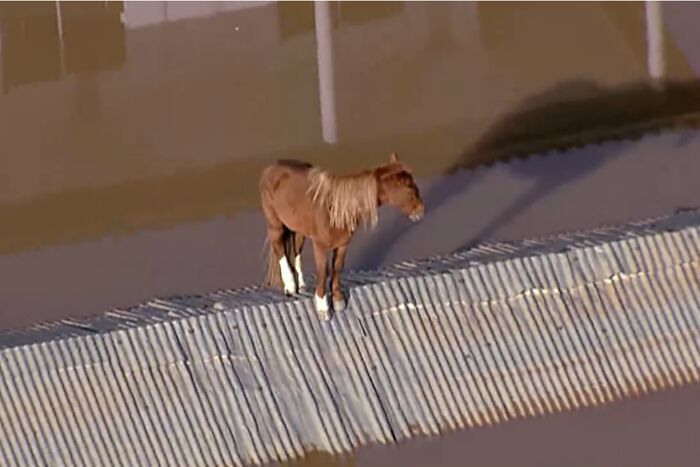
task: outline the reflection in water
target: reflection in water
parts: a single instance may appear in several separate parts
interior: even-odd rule
[[[282,41],[286,41],[294,37],[312,32],[315,27],[315,14],[316,2],[276,2],[276,7],[280,37]],[[335,5],[334,1],[331,5]]]
[[[361,2],[345,1],[341,2],[325,1],[316,1],[314,2],[276,2],[277,15],[279,19],[280,37],[284,40],[306,33],[312,33],[317,26],[316,9],[322,8],[331,28],[338,29],[346,26],[359,25],[378,20],[385,19],[401,14],[404,6],[402,1],[373,1],[371,8]]]
[[[61,61],[61,47],[59,34],[57,10],[54,3],[35,3],[1,2],[0,7],[0,24],[2,51],[2,71],[3,93],[7,93],[14,87],[42,81],[56,80],[60,78],[62,66]]]
[[[64,56],[66,71],[70,73],[93,72],[120,68],[126,60],[125,26],[122,20],[125,5],[120,1],[110,1],[106,2],[59,2]]]
[[[4,2],[0,4],[0,27],[2,34],[3,89],[6,94],[12,87],[44,81],[58,80],[64,73],[86,73],[92,77],[79,80],[79,95],[93,101],[99,98],[96,79],[92,74],[97,71],[118,68],[124,64],[126,57],[125,30],[122,20],[123,1],[104,2],[38,2],[34,3]]]
[[[88,120],[98,118],[101,112],[100,93],[97,72],[121,68],[126,61],[125,29],[122,20],[124,7],[123,2],[110,1],[108,2],[60,2],[59,5],[65,72],[78,74],[76,81],[76,99],[78,115],[81,119]]]

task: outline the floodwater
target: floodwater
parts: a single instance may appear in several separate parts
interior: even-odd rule
[[[264,164],[279,158],[300,158],[336,170],[354,170],[383,162],[393,150],[415,169],[429,212],[417,226],[382,207],[378,230],[360,234],[349,250],[348,269],[371,268],[403,259],[449,252],[481,241],[512,240],[660,215],[700,204],[700,132],[686,128],[505,163],[512,156],[544,152],[554,139],[583,132],[598,134],[628,124],[700,111],[700,28],[700,3],[664,3],[661,8],[662,46],[650,52],[644,3],[395,3],[182,2],[0,3],[0,144],[0,329],[20,327],[39,321],[94,314],[113,307],[127,307],[155,296],[196,293],[257,283],[261,277],[264,225],[257,206],[257,177]],[[554,439],[583,454],[586,443],[608,443],[616,433],[600,427],[632,425],[641,435],[671,436],[669,413],[688,414],[682,408],[698,401],[697,389],[684,389],[604,409],[448,436],[370,455],[366,449],[350,460],[358,465],[431,465],[435,459],[418,453],[445,453],[444,465],[467,465],[472,451],[478,465],[497,465],[492,459],[517,459],[525,465],[580,465],[582,459],[547,457],[547,440]],[[698,422],[687,418],[661,450],[689,440],[683,435],[700,430]],[[592,454],[593,466],[607,463]]]
[[[333,456],[322,453],[314,453],[298,461],[284,464],[271,464],[270,467],[400,467],[500,467],[507,466],[530,467],[631,467],[696,466],[700,453],[700,446],[697,441],[700,412],[700,389],[697,385],[652,394],[604,406],[563,413],[532,419],[520,419],[488,427],[450,433],[435,437],[415,438],[396,445],[362,447],[349,455]]]

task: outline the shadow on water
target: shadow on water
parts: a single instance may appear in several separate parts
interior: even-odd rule
[[[517,109],[491,127],[476,143],[462,153],[443,175],[422,192],[427,211],[423,222],[429,221],[432,214],[441,206],[457,196],[464,195],[484,173],[464,173],[463,169],[469,169],[552,150],[562,150],[618,137],[621,132],[627,138],[641,136],[644,132],[657,127],[660,120],[700,111],[700,88],[697,81],[665,83],[658,91],[645,82],[614,89],[608,89],[591,82],[581,80],[560,84],[543,93],[525,99]],[[467,240],[460,248],[468,248],[479,242],[484,241],[529,206],[555,192],[558,188],[587,176],[623,152],[619,144],[604,144],[588,155],[569,158],[566,165],[550,166],[545,160],[513,161],[508,167],[509,172],[518,178],[532,181],[532,187],[497,215],[473,237]],[[406,219],[396,217],[389,226],[373,235],[358,267],[362,269],[376,268],[382,264],[392,250],[410,230],[412,226]],[[633,128],[625,133],[624,127]]]

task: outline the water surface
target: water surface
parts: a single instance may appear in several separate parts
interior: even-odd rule
[[[415,226],[383,207],[378,231],[358,234],[348,257],[348,269],[372,268],[409,258],[445,253],[483,241],[512,240],[660,215],[699,204],[700,143],[696,130],[686,128],[506,163],[513,157],[573,143],[626,125],[700,111],[698,4],[663,3],[664,75],[661,89],[649,77],[643,3],[482,3],[396,2],[388,3],[180,2],[0,3],[0,142],[0,327],[9,328],[132,305],[152,297],[232,288],[259,282],[264,226],[258,210],[257,178],[262,166],[278,158],[301,158],[337,171],[355,170],[382,162],[394,150],[415,170],[429,210],[424,222]],[[501,465],[517,461],[519,465],[658,465],[667,458],[686,466],[698,455],[688,434],[697,432],[696,387],[605,408],[413,442],[396,449],[367,449],[340,461],[358,465]]]

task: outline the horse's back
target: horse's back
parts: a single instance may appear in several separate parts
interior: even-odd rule
[[[267,217],[279,219],[288,229],[297,232],[301,232],[305,235],[310,235],[313,227],[314,211],[311,199],[308,194],[309,186],[309,171],[314,167],[310,164],[302,161],[290,160],[280,160],[266,167],[263,171],[260,182],[260,192],[263,209]]]
[[[261,196],[266,197],[275,198],[281,194],[286,198],[297,198],[306,194],[308,187],[308,173],[314,167],[307,162],[295,160],[280,160],[269,165],[263,170],[260,181],[260,188]]]
[[[302,176],[305,178],[307,173],[313,166],[307,162],[295,160],[278,160],[264,168],[261,177],[261,188],[271,182],[274,186],[278,184],[279,179],[286,178],[292,176]]]

